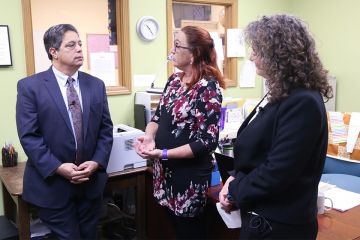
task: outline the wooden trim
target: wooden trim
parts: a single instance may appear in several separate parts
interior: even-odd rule
[[[238,81],[237,80],[237,59],[239,58],[229,58],[225,57],[226,66],[229,66],[227,73],[226,71],[225,83],[227,87],[233,87],[237,86]],[[237,28],[238,24],[237,12],[238,12],[237,0],[230,0],[231,4],[225,7],[225,15],[227,16],[226,23],[227,23],[230,25],[225,28]],[[227,45],[225,45],[225,55],[227,51]],[[225,42],[226,40],[226,33],[225,35]]]
[[[116,18],[117,24],[117,30],[118,38],[117,36],[118,53],[118,57],[119,66],[118,64],[119,78],[119,86],[115,86],[107,87],[107,94],[110,95],[127,94],[131,94],[132,87],[131,74],[131,56],[130,52],[129,23],[129,0],[117,0],[116,6],[117,8],[117,14]]]
[[[116,5],[117,12],[116,15],[118,39],[117,42],[118,47],[119,77],[118,86],[114,86],[106,87],[108,95],[131,94],[132,87],[131,68],[130,42],[129,35],[129,0],[117,0]],[[33,32],[32,23],[31,4],[31,0],[21,0],[22,4],[23,24],[25,51],[26,68],[27,76],[31,75],[35,73],[35,59],[34,55]]]
[[[223,26],[226,28],[237,28],[238,24],[238,16],[237,18],[238,7],[237,0],[167,0],[167,43],[168,49],[171,49],[173,44],[173,33],[172,35],[173,27],[173,16],[172,5],[174,2],[179,3],[204,4],[208,4],[221,5],[225,7],[225,11],[226,19],[227,26]],[[225,79],[225,83],[227,87],[232,87],[237,86],[237,58],[229,58],[225,57],[224,62],[225,66],[224,73]],[[169,62],[168,67],[168,75],[172,74],[174,67]],[[225,45],[225,55],[227,50]],[[225,35],[225,43],[226,41],[226,33]]]
[[[172,6],[173,0],[167,0],[167,4],[166,8],[167,14],[167,48],[169,52],[172,47],[173,47],[173,15]],[[169,76],[174,72],[174,68],[172,64],[169,61],[167,65],[168,76]]]
[[[206,4],[211,4],[222,5],[226,6],[234,4],[237,0],[174,0],[173,2],[191,3]]]
[[[34,52],[33,37],[32,33],[33,33],[32,27],[32,23],[31,6],[30,0],[22,0],[22,4],[23,24],[24,37],[25,51],[25,55],[26,71],[28,76],[31,75],[35,73],[35,69]]]

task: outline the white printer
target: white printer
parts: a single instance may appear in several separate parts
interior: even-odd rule
[[[107,173],[111,173],[128,169],[146,166],[147,165],[147,161],[139,156],[134,149],[133,145],[138,137],[144,135],[144,132],[140,130],[123,124],[119,124],[114,126],[113,131],[113,144],[108,165],[106,169]]]

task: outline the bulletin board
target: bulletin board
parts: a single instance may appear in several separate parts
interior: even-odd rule
[[[346,151],[346,142],[340,143],[334,143],[333,140],[333,136],[331,126],[331,121],[329,115],[329,111],[327,114],[328,118],[328,122],[329,136],[327,154],[335,158],[345,160],[349,160],[356,161],[360,162],[360,133],[358,136],[353,150],[351,154]],[[341,112],[343,121],[346,131],[348,130],[351,117],[351,112]]]

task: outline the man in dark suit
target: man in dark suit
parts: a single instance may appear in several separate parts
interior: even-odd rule
[[[45,48],[52,65],[48,70],[25,78],[18,82],[18,90],[16,110],[16,117],[18,133],[22,146],[28,158],[24,175],[23,199],[37,207],[39,217],[52,231],[60,239],[92,239],[96,237],[96,227],[100,214],[102,199],[102,195],[107,179],[106,169],[113,142],[113,127],[109,112],[105,86],[102,80],[77,70],[83,65],[82,44],[76,29],[71,24],[61,24],[49,28],[44,35]]]

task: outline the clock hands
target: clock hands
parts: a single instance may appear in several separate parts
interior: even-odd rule
[[[154,34],[149,26],[146,24],[147,29],[148,28],[152,35],[154,35]]]

